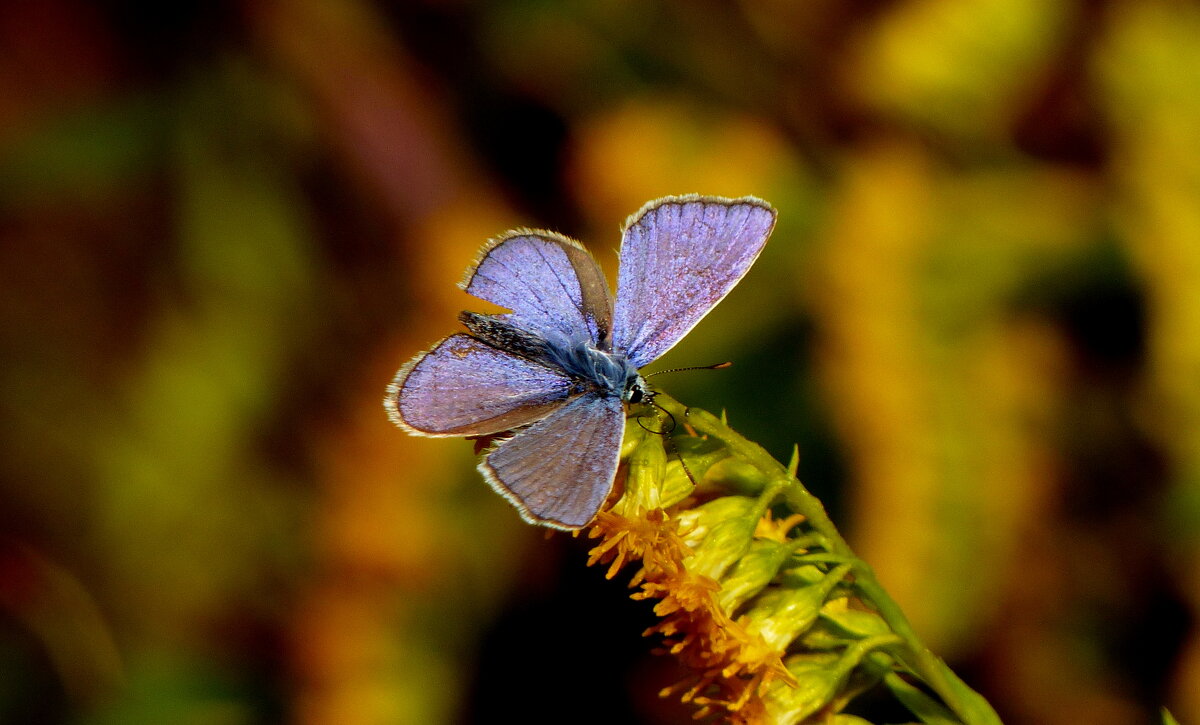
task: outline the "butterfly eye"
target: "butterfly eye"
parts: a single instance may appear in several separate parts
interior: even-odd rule
[[[640,376],[636,376],[629,379],[626,384],[624,396],[625,401],[631,404],[647,403],[651,401],[651,396]]]

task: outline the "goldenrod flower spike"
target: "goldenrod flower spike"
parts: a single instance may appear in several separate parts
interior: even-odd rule
[[[813,721],[846,725],[865,722],[840,712],[856,695],[878,685],[887,688],[920,719],[971,725],[999,725],[993,709],[919,642],[900,610],[879,585],[869,567],[851,552],[820,504],[795,477],[798,451],[786,468],[728,427],[726,421],[658,394],[654,402],[680,423],[675,431],[688,433],[669,444],[679,461],[668,460],[664,437],[631,422],[624,445],[625,487],[621,498],[594,520],[588,535],[600,540],[591,552],[589,564],[606,563],[610,578],[628,563],[641,563],[632,581],[634,599],[657,599],[654,612],[662,619],[645,633],[661,636],[663,647],[693,672],[687,680],[664,690],[698,706],[697,718],[719,713],[732,722],[783,725]],[[926,685],[939,699],[932,698],[913,683]]]

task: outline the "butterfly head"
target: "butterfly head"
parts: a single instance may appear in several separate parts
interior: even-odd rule
[[[622,400],[632,405],[643,404],[648,404],[652,402],[654,395],[653,390],[651,390],[643,377],[635,372],[631,377],[627,379],[622,395]]]

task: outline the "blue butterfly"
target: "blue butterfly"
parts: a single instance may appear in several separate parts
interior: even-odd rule
[[[735,199],[690,195],[652,200],[625,222],[620,253],[619,280],[615,306],[599,265],[579,243],[557,233],[519,228],[487,243],[459,286],[469,293],[512,311],[494,316],[464,311],[459,317],[468,332],[452,334],[402,366],[391,384],[384,402],[393,423],[413,434],[428,436],[491,436],[515,431],[485,454],[478,467],[487,481],[531,523],[566,530],[580,529],[593,519],[611,491],[618,464],[627,406],[647,400],[650,392],[638,370],[671,349],[739,282],[759,255],[775,224],[776,212],[769,204],[752,196]]]

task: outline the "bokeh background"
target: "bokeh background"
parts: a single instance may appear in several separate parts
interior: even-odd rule
[[[735,361],[729,371],[682,373],[655,381],[687,403],[728,412],[732,425],[782,458],[799,442],[802,474],[930,643],[1012,723],[1144,723],[1167,704],[1183,722],[1200,722],[1200,21],[1197,4],[1171,0],[598,0],[173,2],[10,0],[0,5],[0,723],[250,723],[685,722],[688,712],[654,694],[680,675],[640,637],[649,609],[584,564],[587,542],[528,528],[476,475],[469,443],[411,438],[388,425],[379,400],[398,365],[455,327],[454,313],[473,304],[454,284],[486,238],[518,225],[552,228],[582,239],[614,271],[619,224],[647,200],[671,193],[757,194],[777,206],[781,221],[760,263],[721,307],[656,367]]]

